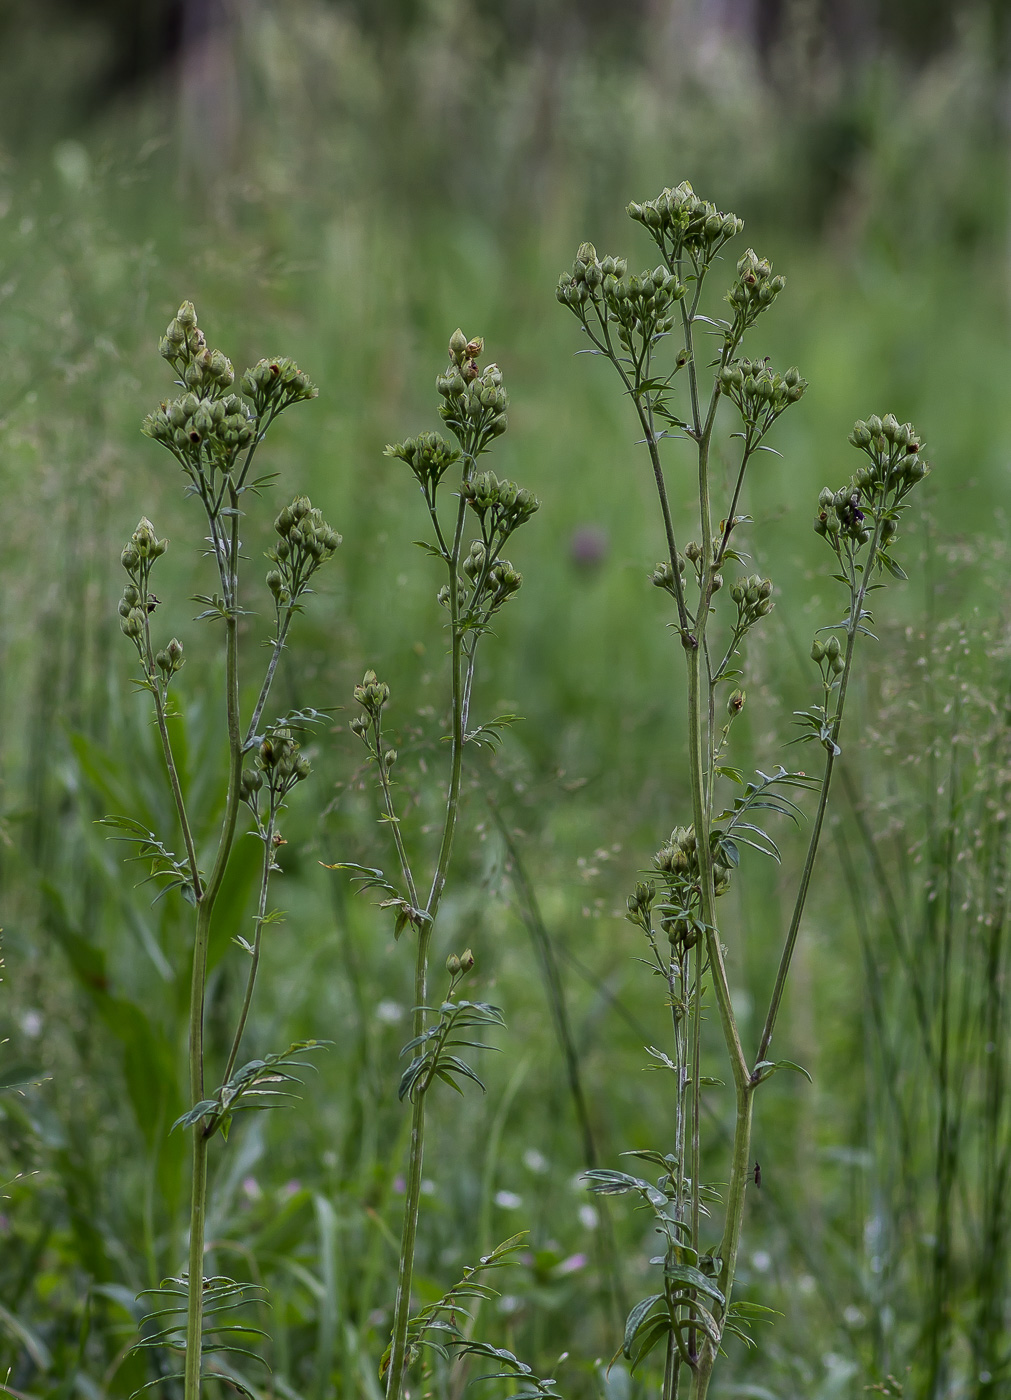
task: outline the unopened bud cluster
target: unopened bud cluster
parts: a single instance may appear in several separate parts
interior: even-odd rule
[[[172,366],[180,376],[183,386],[202,394],[221,394],[234,383],[234,369],[224,352],[208,348],[204,334],[198,327],[195,307],[187,300],[180,307],[159,343],[159,352]]]
[[[486,621],[507,599],[518,591],[522,584],[522,576],[507,559],[499,558],[488,564],[489,552],[483,541],[474,541],[462,564],[462,570],[473,586],[473,594],[470,600],[471,610],[478,609],[483,615],[482,621]],[[446,589],[448,604],[448,585]]]
[[[685,295],[686,287],[664,266],[628,276],[626,260],[609,255],[599,260],[593,244],[587,242],[580,246],[570,272],[561,274],[556,291],[557,300],[571,309],[585,322],[587,303],[593,305],[603,320],[609,316],[617,322],[620,341],[626,349],[631,349],[634,335],[647,345],[672,329],[675,322],[675,305]]]
[[[271,796],[274,811],[286,794],[299,782],[307,778],[311,772],[309,760],[300,752],[300,748],[290,729],[282,727],[273,731],[262,740],[256,752],[255,767],[243,769],[240,782],[240,797],[255,810],[259,793],[266,784]]]
[[[172,638],[165,648],[158,651],[155,656],[155,663],[166,682],[184,665],[183,644],[176,638]]]
[[[201,398],[192,390],[179,399],[164,404],[145,419],[141,429],[145,434],[168,447],[182,463],[197,468],[203,458],[225,474],[230,473],[239,454],[252,444],[256,434],[255,421],[247,405],[238,395],[232,394],[222,398]]]
[[[796,367],[788,368],[782,376],[762,362],[742,359],[733,364],[725,366],[718,375],[721,391],[736,404],[746,425],[764,434],[779,415],[792,403],[799,401],[808,386]]]
[[[243,375],[240,388],[254,407],[236,393],[228,393],[235,381],[235,371],[224,352],[208,348],[191,302],[184,302],[168,327],[159,349],[175,370],[184,393],[174,400],[166,401],[143,421],[142,432],[167,447],[194,478],[207,471],[231,474],[240,455],[254,446],[264,418],[270,419],[291,403],[315,397],[317,390],[291,359],[262,360]]]
[[[875,524],[878,528],[876,559],[895,571],[894,563],[882,552],[895,538],[905,496],[929,473],[930,467],[923,458],[920,438],[910,423],[899,423],[893,414],[881,418],[876,415],[856,422],[848,440],[867,455],[870,464],[859,469],[844,489],[834,492],[825,487],[819,495],[819,509],[814,524],[816,532],[826,538],[838,554],[844,542],[851,548],[863,546],[870,540]]]
[[[385,455],[406,462],[430,499],[447,469],[460,458],[460,453],[451,447],[439,433],[427,432],[395,445],[387,445]]]
[[[911,423],[899,423],[893,414],[888,414],[883,419],[874,414],[867,421],[857,420],[848,440],[868,455],[871,464],[855,473],[854,481],[866,499],[882,489],[894,492],[898,501],[929,473],[929,466],[920,454],[922,445]]]
[[[737,580],[730,586],[730,596],[737,606],[739,619],[738,625],[739,631],[748,628],[772,611],[775,605],[772,599],[773,586],[771,580],[755,575]]]
[[[743,230],[744,222],[734,214],[720,212],[715,205],[698,197],[687,180],[674,189],[666,188],[653,200],[627,205],[629,217],[645,226],[666,256],[672,261],[686,254],[696,265],[708,264],[724,244]]]
[[[627,918],[649,933],[651,929],[651,912],[656,893],[656,886],[654,881],[637,882],[632,895],[627,898]]]
[[[737,337],[753,324],[760,314],[770,306],[786,285],[786,279],[781,275],[773,275],[770,261],[757,256],[750,247],[737,263],[737,278],[726,298],[735,311],[735,323],[732,334]]]
[[[530,491],[507,480],[500,480],[492,471],[485,471],[474,476],[463,485],[461,494],[468,502],[480,521],[484,544],[490,549],[502,543],[538,510],[540,502]]]
[[[674,575],[669,561],[665,560],[657,563],[649,578],[654,586],[664,590],[676,596]],[[686,561],[684,555],[678,555],[677,561],[679,573],[684,574],[686,566]]]
[[[465,453],[476,456],[506,430],[508,398],[500,368],[493,363],[482,372],[477,362],[484,346],[483,338],[478,337],[469,339],[457,328],[449,343],[450,363],[446,371],[437,377],[437,388],[444,401],[440,408],[440,415],[457,438]]]
[[[666,933],[673,950],[686,950],[696,945],[700,931],[699,915],[701,908],[700,868],[694,826],[675,828],[669,840],[654,856],[654,864],[664,881],[667,897],[662,906],[661,928]],[[713,832],[711,839],[712,861],[715,895],[722,895],[730,888],[731,868],[725,856],[719,833]]]
[[[860,489],[852,483],[847,487],[835,492],[828,488],[822,490],[819,497],[819,510],[815,520],[815,531],[828,539],[836,546],[841,536],[859,546],[866,544],[870,540],[873,521],[861,507],[862,501]]]
[[[275,530],[279,537],[277,544],[266,553],[275,566],[267,574],[266,581],[279,608],[293,604],[305,590],[314,572],[335,553],[343,538],[327,522],[306,496],[298,496],[282,509],[275,521]]]
[[[842,674],[845,669],[845,660],[842,646],[838,636],[832,635],[824,642],[816,638],[812,644],[811,653],[812,660],[821,667],[823,676],[827,683]]]
[[[130,540],[121,552],[121,561],[131,581],[125,588],[118,607],[121,629],[126,636],[137,643],[141,651],[147,617],[157,603],[148,592],[148,581],[152,562],[166,552],[168,540],[158,539],[150,521],[146,517],[141,519]]]
[[[240,387],[243,394],[252,402],[258,418],[273,417],[292,404],[309,400],[318,396],[318,389],[290,356],[271,359],[262,359],[243,373]]]
[[[386,683],[379,681],[375,672],[371,669],[366,671],[362,683],[354,688],[354,699],[363,709],[367,718],[359,717],[351,722],[350,728],[361,737],[366,738],[369,721],[378,721],[384,708],[390,697],[390,688]]]
[[[472,970],[475,964],[475,960],[472,950],[468,948],[461,955],[449,954],[446,960],[446,968],[450,975],[455,978]]]

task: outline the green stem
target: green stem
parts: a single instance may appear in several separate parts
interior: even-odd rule
[[[227,1084],[234,1069],[249,1013],[259,964],[262,941],[262,930],[265,918],[270,874],[274,868],[273,847],[275,813],[273,803],[267,826],[262,834],[264,852],[254,938],[251,960],[243,1001],[221,1083]]]
[[[195,898],[199,901],[202,891],[202,885],[193,838],[167,723],[167,713],[164,693],[156,672],[153,647],[150,634],[150,613],[145,617],[143,652],[143,660],[147,680],[151,688],[162,750],[173,798],[183,835]],[[147,605],[146,579],[142,604]]]
[[[414,909],[418,908],[418,897],[412,871],[400,829],[399,819],[396,815],[385,752],[382,745],[381,723],[378,715],[374,722],[374,732],[377,766],[388,819],[392,832],[403,877],[407,886],[411,904]]]
[[[796,899],[757,1056],[758,1063],[766,1058],[773,1035],[798,935],[821,837],[837,752],[838,742],[848,689],[857,631],[863,616],[866,595],[871,582],[872,565],[880,536],[880,520],[875,525],[858,587],[852,559],[850,560],[851,604],[847,628],[847,643],[836,711],[831,733],[831,745],[827,750],[817,809]]]
[[[245,735],[244,746],[249,743],[255,733],[268,697],[279,660],[283,650],[293,614],[293,608],[289,605],[283,622],[278,629],[278,634],[274,642],[271,658]]]
[[[452,645],[451,661],[452,683],[452,745],[450,778],[439,858],[425,910],[428,918],[419,929],[415,976],[414,1037],[423,1035],[427,1027],[427,976],[429,952],[435,921],[447,878],[459,809],[464,738],[463,639],[459,618],[458,573],[467,502],[461,497],[453,546],[448,562]],[[407,1366],[407,1338],[422,1177],[425,1130],[425,1091],[417,1092],[413,1105],[410,1149],[390,1362],[387,1384],[387,1400],[402,1400]]]
[[[216,856],[210,877],[198,904],[192,968],[189,1023],[189,1078],[192,1105],[204,1098],[204,1020],[209,934],[214,905],[220,891],[234,839],[240,796],[242,753],[239,700],[237,622],[234,602],[238,553],[238,515],[233,516],[227,568],[231,601],[226,623],[226,707],[229,754],[229,774],[225,810]],[[207,1140],[202,1122],[193,1128],[193,1145],[185,1369],[184,1374],[184,1400],[200,1400],[200,1379],[202,1367],[203,1269],[207,1184]]]

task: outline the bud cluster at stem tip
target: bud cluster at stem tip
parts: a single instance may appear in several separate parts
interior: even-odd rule
[[[434,498],[434,492],[448,468],[460,458],[460,453],[451,447],[438,432],[424,432],[413,438],[408,438],[402,444],[387,445],[384,455],[407,462],[429,499]]]
[[[275,807],[297,783],[306,779],[311,774],[311,765],[307,757],[300,753],[300,747],[289,728],[279,727],[268,734],[261,742],[256,752],[255,767],[244,769],[241,775],[240,797],[256,811],[258,795],[266,782]]]
[[[749,627],[772,611],[775,605],[772,599],[773,586],[772,581],[755,574],[746,578],[737,580],[730,585],[730,596],[737,605],[739,617],[739,628]]]
[[[570,272],[561,274],[556,289],[556,300],[572,309],[585,324],[587,304],[594,307],[603,322],[610,318],[617,322],[619,339],[626,349],[631,349],[634,335],[649,345],[672,329],[675,321],[674,305],[686,295],[686,286],[664,266],[627,276],[626,260],[609,255],[599,260],[593,244],[587,242],[580,246]]]
[[[791,367],[781,375],[763,362],[742,359],[721,369],[718,378],[721,391],[736,404],[746,425],[763,435],[775,420],[790,404],[799,401],[808,386],[796,367]]]
[[[390,697],[390,688],[386,683],[379,681],[375,672],[371,669],[366,671],[362,683],[355,687],[353,694],[355,700],[364,710],[370,718],[377,720]]]
[[[449,341],[450,362],[446,371],[437,378],[437,388],[444,401],[440,408],[440,415],[457,438],[465,453],[474,458],[506,430],[508,397],[498,365],[492,364],[481,370],[477,362],[484,349],[483,338],[469,338],[458,328]]]
[[[216,470],[228,475],[235,466],[239,454],[252,448],[267,422],[291,404],[316,397],[318,390],[290,358],[264,359],[242,376],[240,387],[245,398],[230,392],[236,375],[227,355],[208,347],[191,302],[183,302],[161,340],[160,351],[176,371],[182,396],[164,402],[143,421],[142,432],[167,447],[195,478]]]
[[[304,593],[312,576],[318,568],[332,556],[342,540],[341,535],[327,523],[318,509],[312,506],[308,497],[300,495],[282,509],[275,521],[275,529],[279,537],[278,543],[266,554],[275,566],[267,574],[266,581],[279,607],[291,605]]]
[[[754,250],[749,248],[737,263],[737,279],[726,296],[735,313],[735,323],[730,335],[738,339],[743,332],[752,325],[759,315],[770,306],[786,285],[786,279],[781,275],[773,275],[770,261],[758,257]]]
[[[858,419],[850,436],[851,444],[866,454],[870,462],[854,474],[847,486],[837,491],[826,488],[820,492],[818,513],[814,522],[816,532],[826,538],[838,554],[842,541],[849,547],[859,547],[869,542],[874,525],[878,526],[878,559],[895,572],[895,567],[882,552],[882,547],[891,544],[897,533],[899,516],[905,507],[905,496],[929,474],[930,469],[922,454],[922,442],[911,423],[899,423],[893,414],[883,418],[873,415],[865,421]]]
[[[824,642],[816,638],[812,644],[811,653],[812,660],[821,667],[824,678],[828,681],[832,677],[841,675],[845,668],[845,662],[841,644],[838,636],[832,635]]]
[[[500,480],[492,471],[485,471],[474,476],[462,486],[462,493],[480,521],[484,543],[490,549],[493,544],[503,542],[538,510],[540,502],[530,491],[507,480]]]
[[[157,602],[148,592],[148,582],[151,568],[155,560],[165,553],[169,542],[165,539],[158,539],[150,521],[144,516],[121,553],[121,561],[131,581],[125,588],[118,607],[121,629],[125,635],[136,643],[141,650],[148,616]],[[168,676],[182,664],[180,658],[178,665],[171,665]],[[176,641],[180,657],[182,648]]]
[[[671,261],[687,255],[696,266],[708,264],[724,244],[743,230],[744,221],[732,213],[723,213],[713,204],[698,197],[689,182],[684,181],[674,189],[666,188],[653,200],[632,203],[627,206],[628,217],[645,226],[661,249]]]

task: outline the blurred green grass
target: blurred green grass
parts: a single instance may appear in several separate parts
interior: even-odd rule
[[[642,1044],[662,1043],[665,1009],[635,964],[636,937],[619,916],[631,881],[684,809],[678,651],[648,573],[661,548],[630,413],[580,346],[551,289],[583,237],[645,266],[654,259],[621,207],[683,178],[747,219],[745,237],[787,274],[788,288],[750,348],[801,369],[812,385],[750,489],[754,560],[777,584],[777,609],[748,664],[750,761],[778,763],[791,708],[806,696],[802,663],[812,632],[838,605],[811,522],[818,490],[848,477],[852,418],[888,408],[918,424],[935,465],[923,513],[901,542],[913,582],[890,593],[861,723],[869,748],[853,765],[868,800],[917,799],[916,783],[880,773],[873,708],[911,666],[904,633],[993,612],[1005,586],[995,548],[1007,507],[1006,140],[987,105],[993,91],[977,36],[917,76],[884,59],[815,115],[792,112],[731,53],[709,81],[587,59],[486,67],[476,38],[434,21],[414,50],[382,55],[352,26],[300,5],[287,25],[268,9],[242,33],[242,139],[215,164],[192,152],[157,94],[5,170],[0,228],[0,320],[4,335],[0,451],[5,534],[0,622],[6,984],[11,1054],[50,1077],[6,1108],[3,1174],[9,1195],[0,1301],[33,1340],[4,1319],[0,1355],[27,1394],[127,1395],[147,1374],[116,1354],[132,1330],[129,1297],[179,1262],[182,1143],[163,1136],[180,1096],[187,921],[167,900],[153,909],[93,820],[114,805],[170,826],[150,729],[116,625],[119,548],[143,512],[175,542],[163,568],[164,626],[184,637],[189,782],[209,793],[220,758],[213,739],[215,661],[185,602],[203,577],[176,471],[137,428],[166,387],[155,339],[182,297],[194,299],[211,340],[240,364],[274,351],[294,355],[321,386],[320,400],[282,420],[271,444],[275,503],[306,489],[346,540],[284,666],[278,701],[335,707],[335,729],[318,743],[317,779],[292,812],[281,901],[290,918],[270,939],[250,1042],[269,1050],[306,1035],[336,1041],[293,1112],[241,1134],[220,1160],[214,1220],[221,1265],[270,1284],[276,1393],[373,1395],[390,1302],[403,1119],[394,1097],[410,974],[387,924],[318,860],[385,861],[342,711],[367,664],[391,681],[407,789],[423,788],[417,761],[437,762],[443,645],[416,490],[382,446],[436,423],[434,380],[454,326],[482,336],[505,372],[513,406],[494,468],[535,489],[544,505],[515,552],[526,583],[488,644],[477,706],[525,716],[479,779],[501,802],[557,944],[602,1158],[664,1138],[662,1085],[642,1072]],[[621,1369],[595,1379],[591,1363],[616,1345],[578,1171],[584,1164],[530,939],[518,916],[508,859],[476,785],[445,916],[445,947],[474,946],[483,994],[505,1006],[509,1029],[486,1096],[437,1106],[419,1295],[435,1296],[481,1248],[525,1226],[531,1251],[489,1326],[540,1366],[567,1348],[569,1393],[624,1395]],[[817,1080],[769,1086],[756,1131],[764,1183],[751,1208],[744,1281],[787,1313],[753,1362],[733,1352],[720,1394],[859,1395],[909,1343],[845,1320],[865,1305],[864,1222],[874,1214],[867,1104],[873,1087],[856,932],[837,862],[828,857],[781,1039]],[[748,869],[735,896],[734,978],[742,1007],[761,1003],[791,866]],[[614,1217],[629,1291],[640,1287],[651,1244],[632,1213]],[[222,961],[213,980],[211,1036],[221,1039],[239,974]],[[707,1148],[717,1173],[729,1106],[716,1095]],[[849,132],[858,152],[833,184],[827,155]],[[590,529],[601,559],[580,564],[573,540]],[[245,551],[256,560],[270,532],[252,524]]]

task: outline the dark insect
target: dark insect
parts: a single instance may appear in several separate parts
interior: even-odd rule
[[[753,1178],[755,1186],[761,1188],[761,1167],[756,1159],[753,1170]]]
[[[153,613],[160,601],[154,594],[148,594],[148,597],[146,606],[148,614]]]
[[[841,522],[845,528],[852,529],[862,526],[865,519],[865,514],[859,507],[859,496],[855,493],[842,506],[839,511]]]

